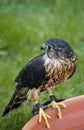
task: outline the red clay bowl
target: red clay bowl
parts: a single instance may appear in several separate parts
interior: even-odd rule
[[[66,105],[68,107],[64,109],[62,109],[62,113],[63,117],[62,119],[58,119],[56,116],[57,113],[55,109],[49,108],[45,110],[47,114],[48,113],[51,117],[52,118],[48,120],[50,124],[50,128],[51,127],[49,130],[84,130],[84,96],[79,96],[74,98],[73,98],[63,101]],[[28,121],[22,129],[23,130],[48,130],[45,125],[44,119],[43,118],[42,123],[39,124],[38,121],[38,115],[34,116],[30,121]]]

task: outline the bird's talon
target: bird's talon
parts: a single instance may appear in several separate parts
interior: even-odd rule
[[[60,107],[64,109],[65,107],[66,109],[66,105],[65,104],[61,102],[62,103],[58,103]]]
[[[62,119],[62,114],[60,113],[57,114],[58,119]]]
[[[39,123],[41,123],[42,117],[44,118],[47,128],[51,128],[50,127],[48,120],[49,119],[51,118],[49,115],[44,112],[42,108],[39,108]]]
[[[60,108],[61,107],[62,108],[66,108],[66,105],[63,103],[62,102],[58,103],[57,102],[53,100],[54,101],[50,101],[52,102],[48,105],[51,106],[53,107],[51,108],[56,108],[58,112],[57,117],[60,119],[62,119],[62,114]]]

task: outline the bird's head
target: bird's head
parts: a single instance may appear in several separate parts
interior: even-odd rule
[[[54,59],[52,58],[57,59],[66,59],[64,58],[69,59],[71,58],[75,55],[73,51],[67,42],[61,39],[57,39],[59,38],[55,39],[57,38],[53,39],[50,39],[45,41],[45,43],[41,46],[41,50],[42,49],[46,51],[49,58]]]

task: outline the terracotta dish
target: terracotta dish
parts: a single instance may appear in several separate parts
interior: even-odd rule
[[[48,113],[51,117],[52,118],[48,120],[50,124],[50,128],[51,127],[49,130],[84,130],[84,97],[83,95],[81,96],[76,97],[69,99],[68,99],[64,101],[62,101],[66,104],[67,108],[63,109],[62,108],[62,112],[63,118],[62,119],[58,119],[56,116],[56,114],[57,114],[55,109],[49,108],[45,110],[47,114]],[[44,120],[41,121],[43,122],[39,124],[38,121],[38,115],[35,116],[27,123],[26,124],[22,129],[23,130],[47,130],[49,129],[47,128],[46,128]]]

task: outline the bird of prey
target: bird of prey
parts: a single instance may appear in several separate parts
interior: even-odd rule
[[[41,106],[40,102],[39,101],[39,96],[40,92],[47,90],[49,93],[51,101],[50,102],[48,106],[52,106],[52,107],[57,109],[58,113],[58,118],[62,118],[61,110],[60,107],[66,108],[65,107],[67,106],[61,102],[57,103],[55,99],[55,95],[52,94],[52,92],[55,86],[63,82],[71,77],[74,73],[76,69],[77,65],[77,57],[76,55],[70,46],[65,40],[58,38],[53,38],[45,41],[43,45],[42,43],[41,49],[45,50],[44,53],[32,59],[19,73],[15,80],[16,84],[17,83],[15,92],[14,93],[3,114],[3,116],[15,108],[19,107],[25,100],[31,101],[36,103],[36,107],[38,107],[39,121],[40,123],[43,117],[48,128],[50,128],[50,126],[48,122],[48,118],[51,118],[44,110]]]

